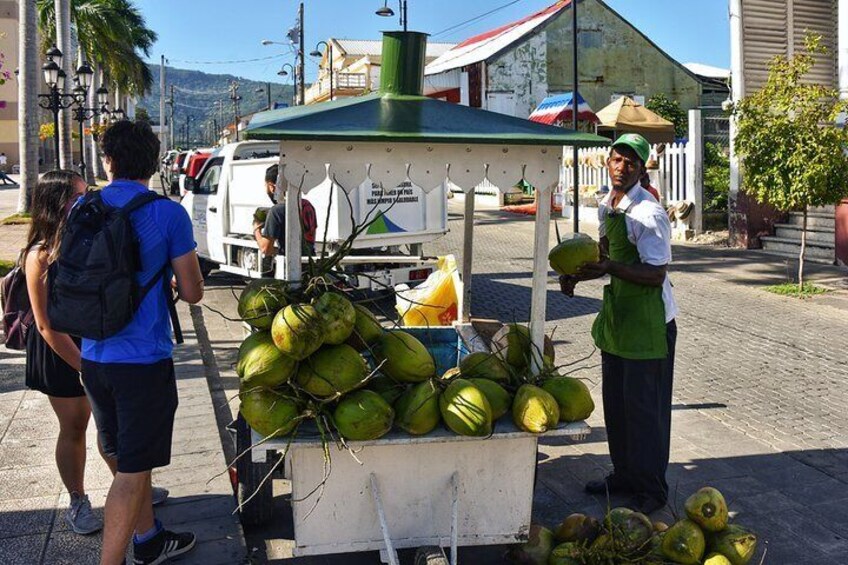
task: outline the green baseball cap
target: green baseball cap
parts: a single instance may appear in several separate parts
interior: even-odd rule
[[[642,135],[631,133],[621,135],[612,145],[612,149],[618,146],[626,146],[634,150],[638,157],[645,163],[649,160],[650,154],[650,146],[647,140]]]

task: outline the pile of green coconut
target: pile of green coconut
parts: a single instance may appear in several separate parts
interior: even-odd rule
[[[653,522],[645,515],[624,507],[612,508],[601,521],[587,515],[578,513],[567,516],[554,530],[538,525],[531,525],[528,542],[511,549],[507,556],[512,562],[524,565],[604,565],[621,563],[647,565],[747,565],[757,553],[757,535],[743,526],[730,523],[727,503],[720,491],[711,487],[703,487],[690,496],[684,504],[685,516],[670,526],[663,522]]]
[[[245,286],[238,303],[239,316],[254,329],[239,348],[237,371],[240,381],[240,412],[252,429],[265,437],[290,437],[304,420],[314,420],[323,436],[337,437],[344,441],[364,441],[378,439],[394,428],[416,436],[427,434],[442,425],[460,435],[485,437],[491,435],[495,421],[509,414],[517,427],[530,433],[543,433],[563,423],[587,419],[595,408],[589,389],[582,380],[558,373],[554,363],[553,348],[548,340],[543,355],[544,371],[531,371],[532,351],[529,329],[521,324],[508,324],[493,337],[491,351],[468,353],[457,366],[439,375],[433,355],[417,337],[402,329],[385,329],[369,309],[348,299],[346,294],[330,286],[295,294],[284,282],[273,279],[258,279]]]

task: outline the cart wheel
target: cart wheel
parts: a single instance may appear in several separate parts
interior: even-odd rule
[[[273,468],[273,463],[253,463],[249,454],[245,455],[236,462],[236,466],[238,481],[236,492],[236,499],[241,508],[240,513],[240,520],[244,526],[258,526],[270,520],[273,514],[273,494],[272,479],[267,480],[252,499],[246,504],[242,504],[253,495],[258,486]],[[250,428],[239,412],[236,422],[236,451],[240,454],[251,446],[251,439]]]
[[[425,546],[418,549],[415,556],[414,565],[449,565],[449,562],[442,548],[437,546]]]

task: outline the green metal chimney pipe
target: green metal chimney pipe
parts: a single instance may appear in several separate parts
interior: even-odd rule
[[[423,95],[424,68],[428,33],[414,32],[392,31],[383,33],[380,91],[384,94],[411,95]]]

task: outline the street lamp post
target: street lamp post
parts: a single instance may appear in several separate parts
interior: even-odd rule
[[[76,72],[76,86],[73,91],[75,102],[75,106],[73,110],[73,119],[78,122],[79,132],[79,144],[80,156],[79,169],[82,177],[86,178],[84,127],[85,122],[103,113],[108,112],[108,90],[103,86],[96,91],[98,107],[92,108],[86,107],[87,95],[93,79],[94,72],[87,62],[83,62]]]
[[[108,112],[108,90],[102,87],[97,92],[100,108],[86,108],[86,96],[92,82],[94,72],[88,64],[83,62],[75,73],[74,81],[77,85],[71,93],[65,93],[65,82],[67,77],[61,67],[63,53],[55,45],[45,53],[48,60],[42,67],[45,82],[50,90],[47,94],[38,94],[39,106],[50,111],[53,115],[54,135],[55,167],[60,169],[59,152],[60,143],[59,136],[59,114],[63,109],[74,108],[72,117],[79,122],[80,140],[80,161],[79,166],[81,174],[85,177],[86,164],[84,157],[84,122],[99,114]]]
[[[290,70],[293,77],[293,106],[297,106],[297,84],[296,67],[289,63],[285,63],[277,74],[282,77],[288,76],[290,73],[286,70],[287,66]]]
[[[260,93],[266,93],[267,97],[267,103],[268,111],[272,109],[271,82],[267,82],[265,88],[259,87],[255,88],[255,93],[259,94]]]
[[[317,57],[321,57],[322,54],[319,48],[323,43],[327,51],[329,67],[329,99],[331,102],[334,98],[333,75],[334,70],[333,63],[333,54],[332,45],[325,41],[319,41],[316,45],[316,49],[310,53],[310,56]]]
[[[408,9],[407,0],[399,0],[400,15],[399,13],[400,23],[404,31],[407,31],[408,15]],[[384,0],[384,6],[375,11],[375,14],[382,17],[391,17],[395,15],[395,12],[388,5],[388,0]]]

